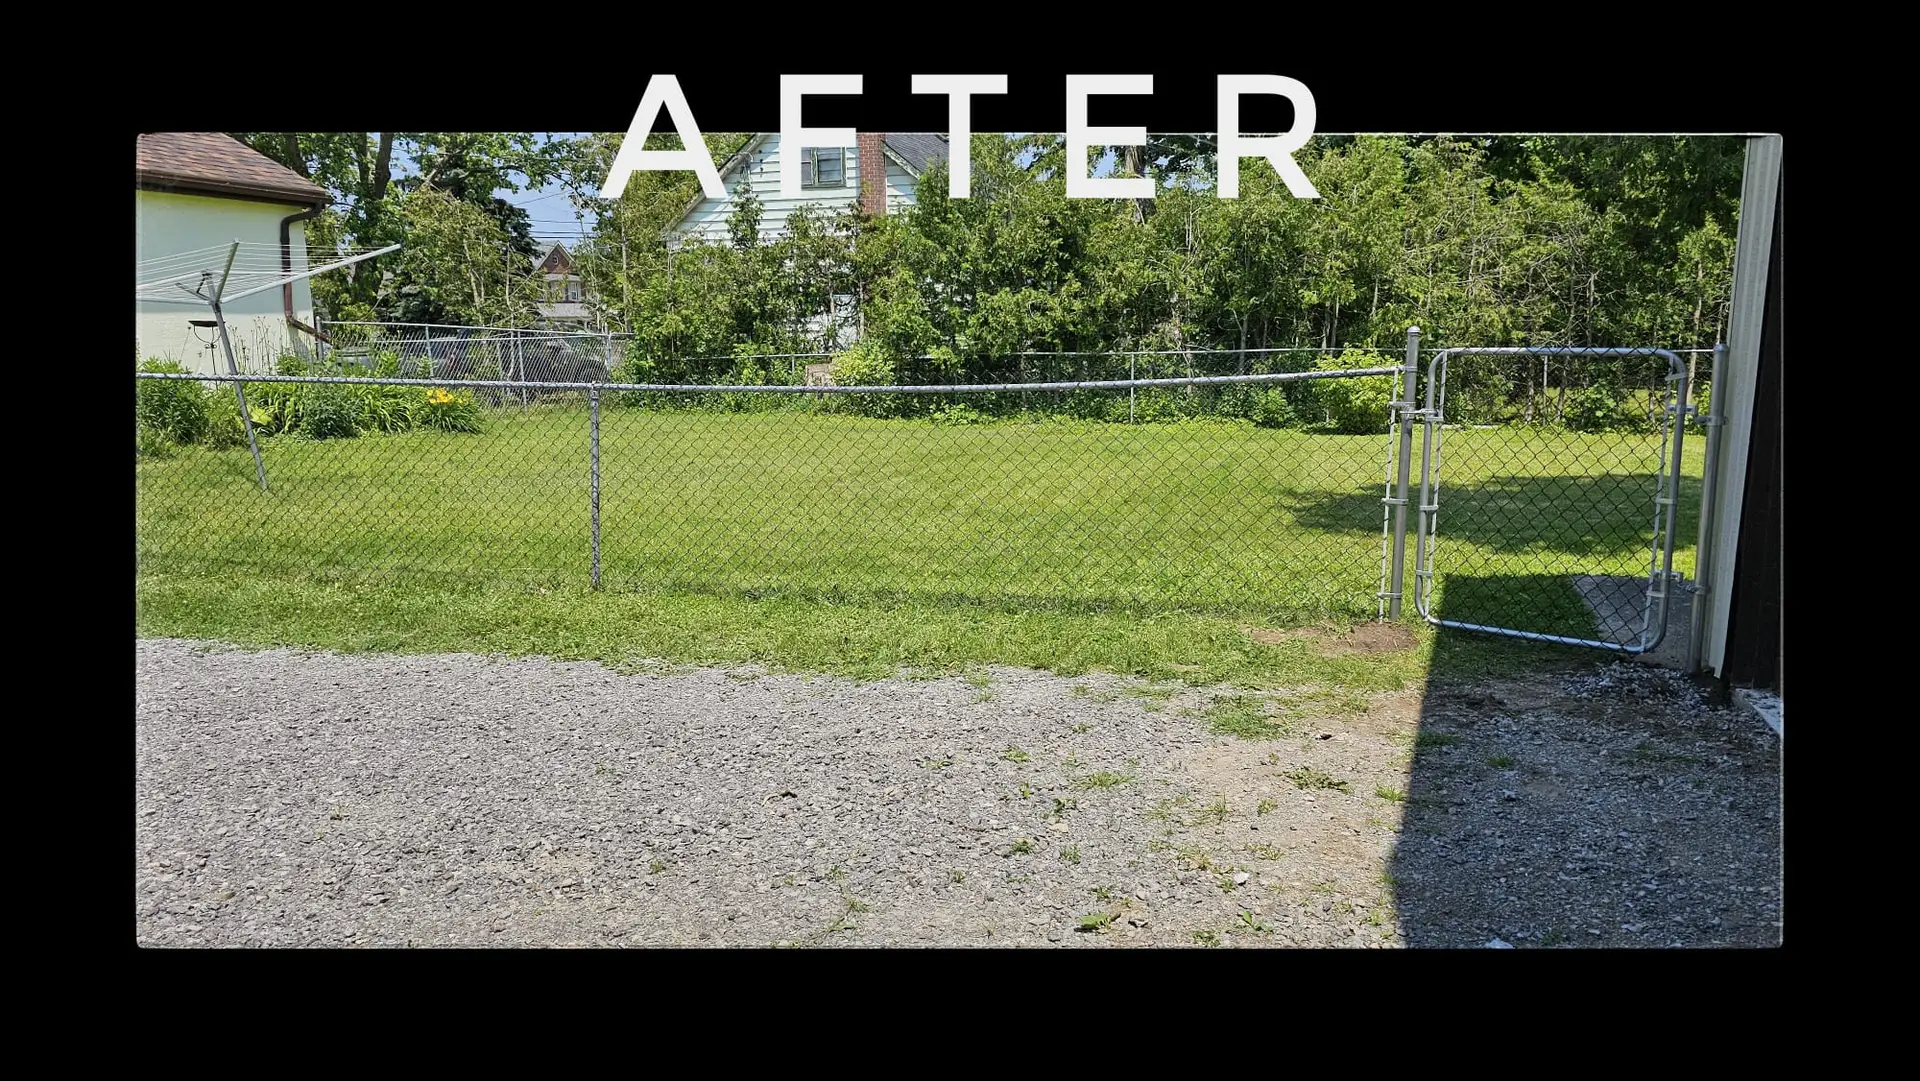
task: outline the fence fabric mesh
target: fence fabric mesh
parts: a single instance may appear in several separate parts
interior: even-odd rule
[[[1044,354],[1007,358],[1007,386],[957,388],[904,366],[894,387],[801,389],[806,358],[791,358],[786,385],[697,387],[614,383],[621,342],[579,334],[543,353],[532,336],[422,333],[410,344],[384,327],[356,345],[337,323],[323,373],[241,377],[269,487],[261,491],[229,379],[140,373],[135,540],[141,572],[354,583],[423,579],[460,586],[690,593],[864,604],[931,603],[1080,611],[1201,612],[1269,625],[1371,618],[1383,612],[1398,429],[1389,422],[1402,374],[1382,367],[1343,372],[1310,350],[1291,355]],[[1454,356],[1413,437],[1412,485],[1407,588],[1433,620],[1632,646],[1645,630],[1671,495],[1672,404],[1688,392],[1652,350],[1607,357]],[[1703,439],[1681,455],[1674,572],[1689,576]],[[528,379],[491,378],[524,363]]]

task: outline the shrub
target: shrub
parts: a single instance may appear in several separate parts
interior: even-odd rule
[[[450,391],[436,386],[414,402],[413,423],[420,427],[450,432],[479,433],[483,426],[481,411],[471,391]]]
[[[290,428],[312,439],[351,438],[359,433],[361,401],[347,386],[325,384],[299,386],[297,422]]]
[[[220,387],[209,392],[206,401],[208,424],[205,441],[208,446],[215,449],[226,449],[246,444],[246,434],[237,401],[230,387]]]
[[[1269,428],[1284,428],[1297,426],[1299,419],[1289,398],[1282,388],[1274,387],[1260,390],[1253,405],[1251,419],[1257,426]]]
[[[346,387],[358,401],[360,428],[387,433],[403,432],[414,427],[414,412],[418,403],[423,396],[421,388],[413,387],[364,384]]]
[[[832,375],[836,385],[893,385],[897,377],[897,362],[892,353],[882,345],[871,341],[864,341],[837,355],[832,362]]]
[[[1386,431],[1390,403],[1394,400],[1395,377],[1388,375],[1318,380],[1315,384],[1316,398],[1326,423],[1338,432],[1349,434],[1374,434]],[[1316,370],[1326,371],[1394,367],[1395,362],[1377,353],[1358,350],[1348,350],[1337,356],[1323,355],[1316,360]]]
[[[897,362],[892,352],[882,345],[871,340],[864,340],[836,356],[832,363],[832,375],[834,383],[841,386],[876,386],[893,385],[897,377]],[[892,395],[841,395],[847,408],[867,416],[893,416],[899,411],[899,403]]]
[[[201,441],[208,427],[207,394],[199,382],[187,380],[136,380],[136,419],[139,427],[157,433],[176,444],[188,444]],[[188,370],[177,362],[155,359],[141,365],[141,371],[185,374]]]
[[[1183,389],[1165,388],[1142,388],[1135,394],[1132,406],[1134,419],[1140,423],[1164,423],[1181,421],[1190,413],[1190,397]],[[1116,396],[1115,408],[1117,415],[1126,416],[1127,401]]]
[[[935,424],[948,425],[970,425],[988,422],[991,418],[985,413],[965,403],[951,403],[937,406],[929,412],[928,419]]]
[[[1582,432],[1638,431],[1646,429],[1649,425],[1645,411],[1636,404],[1623,401],[1620,395],[1598,386],[1589,386],[1569,394],[1562,421],[1572,430]]]
[[[306,387],[300,384],[286,383],[250,384],[245,389],[249,416],[258,433],[264,435],[278,435],[294,430],[298,425],[300,413]]]

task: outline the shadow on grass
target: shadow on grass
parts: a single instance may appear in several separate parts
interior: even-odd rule
[[[1571,577],[1564,574],[1539,574],[1472,576],[1441,573],[1431,612],[1439,619],[1539,633],[1592,639],[1601,634],[1594,612],[1582,598]],[[1633,621],[1639,612],[1620,610],[1610,604],[1601,611],[1612,622]]]
[[[1438,496],[1438,533],[1441,538],[1471,544],[1501,555],[1554,553],[1595,558],[1621,557],[1646,550],[1650,543],[1656,478],[1651,473],[1612,473],[1582,476],[1500,476],[1465,484],[1443,483]],[[1378,530],[1381,492],[1377,487],[1345,493],[1306,494],[1291,507],[1301,526],[1329,532],[1369,532]],[[1690,537],[1699,496],[1699,480],[1683,477],[1677,537]]]

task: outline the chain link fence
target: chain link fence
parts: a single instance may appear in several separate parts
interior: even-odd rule
[[[324,365],[340,371],[396,377],[489,382],[610,382],[626,348],[621,337],[610,332],[365,322],[323,322],[318,357]]]
[[[1696,440],[1680,458],[1679,512],[1670,523],[1655,514],[1656,500],[1671,499],[1672,403],[1685,389],[1635,366],[1669,356],[1455,356],[1422,409],[1404,406],[1402,359],[1306,350],[1013,355],[1004,360],[1007,382],[952,385],[909,363],[888,386],[807,385],[799,362],[781,385],[619,383],[618,339],[573,334],[540,353],[535,336],[380,329],[356,344],[334,323],[329,373],[242,377],[249,416],[240,418],[231,378],[141,372],[136,544],[141,572],[351,583],[418,581],[497,588],[665,591],[842,603],[942,603],[1034,610],[1211,613],[1268,625],[1381,616],[1394,590],[1395,505],[1408,506],[1407,587],[1432,620],[1629,645],[1666,535],[1690,538],[1701,472]],[[264,487],[247,448],[248,421],[260,450]],[[1690,573],[1691,547],[1682,544],[1672,569]],[[1404,460],[1410,489],[1397,505],[1397,469]],[[1413,354],[1424,377],[1437,353]]]

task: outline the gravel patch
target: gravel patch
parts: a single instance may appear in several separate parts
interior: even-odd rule
[[[1771,944],[1778,941],[1778,741],[1742,710],[1709,710],[1661,671],[1626,664],[1476,688],[1379,696],[1362,713],[1290,715],[1281,738],[1251,741],[1213,735],[1204,715],[1213,692],[995,669],[989,681],[889,679],[871,683],[713,668],[622,674],[596,664],[467,656],[350,656],[150,639],[137,643],[136,938],[148,946],[1026,945],[1035,947],[1337,945]],[[1416,734],[1444,729],[1454,741],[1429,748]],[[1514,759],[1511,769],[1484,765],[1494,746]]]

